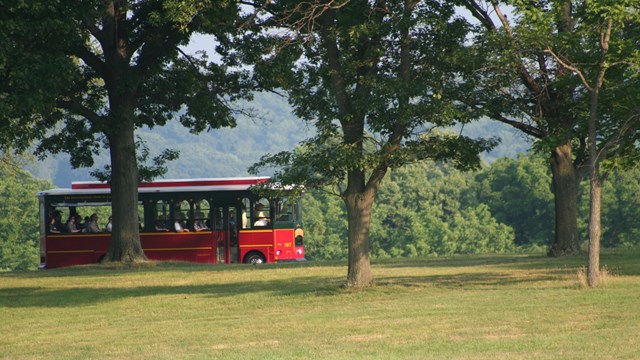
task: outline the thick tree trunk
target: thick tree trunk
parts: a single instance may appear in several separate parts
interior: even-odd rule
[[[589,252],[588,259],[587,282],[590,287],[597,287],[600,283],[600,277],[599,262],[600,250],[601,228],[601,203],[602,181],[599,176],[596,165],[596,170],[592,170],[590,201],[589,239]]]
[[[104,261],[115,261],[129,263],[147,260],[141,246],[139,232],[138,205],[138,171],[136,157],[133,122],[127,120],[118,123],[117,129],[110,134],[110,148],[112,172],[111,176],[113,229],[109,250]]]
[[[111,240],[105,261],[133,263],[147,259],[140,244],[138,209],[138,184],[139,180],[134,132],[136,93],[139,82],[131,69],[128,33],[123,30],[128,12],[128,1],[107,1],[100,38],[104,53],[105,65],[104,79],[109,99],[110,123],[108,129],[104,129],[109,141],[111,160],[111,185],[113,228]]]
[[[555,236],[548,253],[548,255],[553,257],[577,254],[580,250],[579,246],[577,218],[578,194],[580,181],[580,177],[575,167],[573,162],[571,145],[567,143],[556,148],[552,153],[550,160],[552,171],[555,207]]]
[[[373,279],[370,263],[369,233],[372,207],[375,195],[360,192],[358,193],[345,193],[344,200],[347,208],[348,218],[349,253],[347,284],[349,288],[364,288],[372,285]]]

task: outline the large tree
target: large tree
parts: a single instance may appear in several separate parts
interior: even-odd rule
[[[315,126],[316,136],[303,143],[298,151],[265,156],[254,169],[270,165],[282,166],[273,180],[285,183],[301,183],[310,186],[332,185],[346,205],[348,221],[348,263],[347,286],[356,288],[371,286],[369,230],[372,206],[381,183],[389,169],[429,158],[453,162],[461,168],[477,167],[479,160],[478,153],[491,147],[495,143],[466,138],[455,133],[440,132],[435,129],[469,121],[475,116],[459,99],[464,92],[468,73],[464,44],[468,29],[466,20],[456,17],[453,5],[438,1],[390,0],[368,1],[364,0],[299,2],[291,1],[265,1],[259,9],[266,11],[252,18],[262,25],[276,29],[250,39],[253,45],[266,45],[267,52],[249,55],[256,63],[256,76],[264,86],[284,88],[297,115]]]
[[[585,141],[587,131],[581,131],[579,112],[574,101],[574,94],[582,85],[569,69],[556,63],[551,55],[545,52],[547,47],[572,37],[576,39],[575,30],[576,22],[575,1],[569,0],[537,1],[462,0],[466,7],[479,22],[476,40],[480,57],[478,69],[478,92],[467,100],[476,104],[481,112],[491,118],[512,126],[537,140],[537,149],[548,153],[552,172],[555,207],[555,235],[548,252],[550,256],[572,255],[579,251],[577,208],[580,181],[584,176],[587,161]]]
[[[141,179],[136,156],[135,130],[142,126],[162,126],[179,111],[181,123],[196,132],[235,124],[229,102],[247,92],[240,72],[230,73],[228,66],[234,66],[232,53],[226,51],[239,8],[235,1],[205,1],[153,0],[149,1],[101,0],[74,2],[59,0],[25,2],[0,2],[0,38],[10,40],[0,55],[0,124],[13,124],[0,139],[5,138],[21,145],[35,139],[42,139],[38,147],[39,154],[69,152],[73,166],[92,166],[93,158],[103,147],[109,149],[111,159],[109,176],[112,189],[114,229],[106,260],[133,262],[144,258],[139,239],[137,212],[137,185]],[[195,32],[213,34],[223,63],[209,62],[206,55],[190,56],[181,50]],[[12,135],[24,126],[32,128],[27,134]]]

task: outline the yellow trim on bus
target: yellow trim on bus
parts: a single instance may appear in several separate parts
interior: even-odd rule
[[[142,250],[147,251],[164,251],[183,250],[211,250],[214,248],[210,247],[197,247],[195,248],[145,248]]]
[[[240,233],[260,233],[273,232],[273,230],[269,230],[271,229],[267,230],[240,230]]]
[[[98,237],[109,236],[112,234],[110,233],[68,233],[70,234],[54,235],[46,235],[48,239],[49,238],[60,238],[79,237]]]
[[[246,248],[263,247],[271,247],[274,245],[270,244],[266,244],[262,245],[241,245],[240,248]]]
[[[63,250],[59,251],[47,251],[48,254],[53,254],[70,253],[91,253],[96,252],[93,250]]]
[[[152,236],[163,235],[178,235],[176,234],[185,235],[189,235],[208,234],[212,234],[212,231],[205,231],[197,232],[193,231],[185,232],[178,232],[168,231],[166,232],[141,232],[140,235],[143,236],[154,235]]]

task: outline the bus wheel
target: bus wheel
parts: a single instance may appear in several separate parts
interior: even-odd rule
[[[247,264],[261,264],[265,262],[265,258],[264,257],[261,253],[255,252],[251,252],[246,255],[244,259],[244,263]]]

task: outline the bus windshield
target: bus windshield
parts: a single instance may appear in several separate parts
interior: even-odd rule
[[[287,197],[276,199],[275,216],[275,222],[300,222],[300,208],[298,202],[292,200]]]

